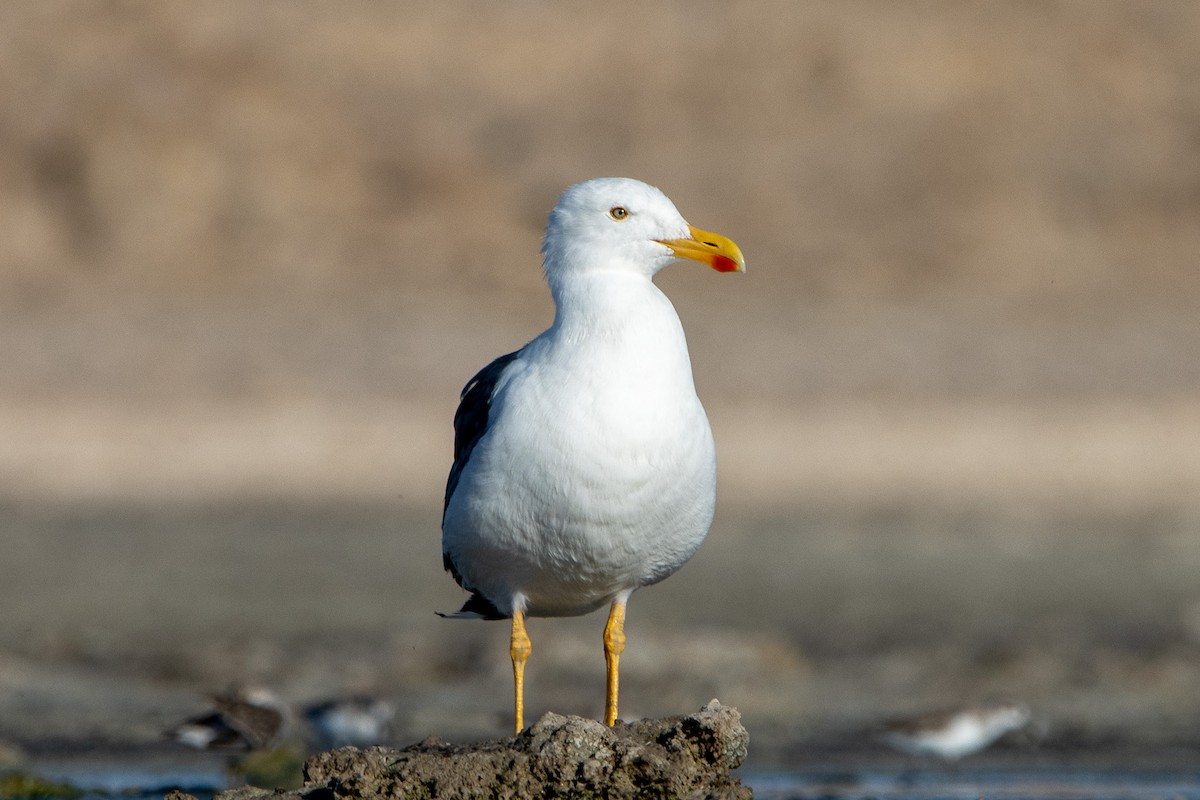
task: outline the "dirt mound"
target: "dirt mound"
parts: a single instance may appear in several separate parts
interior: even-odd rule
[[[695,715],[621,723],[611,728],[593,720],[547,713],[518,737],[457,746],[433,737],[401,750],[376,747],[365,750],[349,747],[318,754],[306,764],[304,788],[286,794],[248,787],[222,793],[219,800],[244,800],[270,796],[283,799],[328,800],[343,797],[368,798],[504,798],[508,797],[609,798],[751,798],[751,791],[730,773],[745,759],[749,737],[737,710],[712,700]]]

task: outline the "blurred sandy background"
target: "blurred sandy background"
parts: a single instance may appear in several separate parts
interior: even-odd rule
[[[462,596],[440,565],[439,521],[458,389],[478,367],[536,335],[551,319],[536,252],[545,215],[565,185],[601,174],[635,176],[664,188],[691,222],[732,236],[748,255],[749,274],[727,278],[680,264],[659,279],[681,312],[721,455],[721,508],[708,544],[681,574],[633,600],[622,710],[630,715],[684,713],[715,696],[744,710],[760,757],[847,735],[883,716],[997,694],[1029,702],[1051,740],[1189,742],[1200,739],[1200,396],[1200,5],[1189,2],[557,4],[531,1],[500,4],[10,2],[0,7],[0,738],[27,748],[152,743],[161,727],[202,706],[201,693],[234,680],[268,683],[296,702],[355,689],[389,696],[401,707],[396,739],[505,733],[509,699],[505,626],[438,621]],[[597,714],[601,701],[600,617],[534,623],[530,709]]]

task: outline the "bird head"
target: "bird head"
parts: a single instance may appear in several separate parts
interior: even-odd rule
[[[623,178],[599,178],[571,186],[560,197],[549,217],[542,248],[545,272],[552,284],[572,274],[597,271],[623,271],[651,277],[674,259],[688,259],[703,263],[720,272],[744,272],[744,258],[738,246],[728,238],[689,225],[670,200],[659,189],[636,180]]]

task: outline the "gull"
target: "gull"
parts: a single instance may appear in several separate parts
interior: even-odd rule
[[[283,735],[289,715],[285,705],[272,691],[260,687],[233,687],[210,697],[212,711],[188,719],[167,731],[165,736],[193,748],[229,752],[262,750],[277,743]]]
[[[606,667],[605,724],[615,724],[626,605],[633,591],[673,575],[696,551],[710,528],[715,506],[716,468],[714,441],[706,415],[696,394],[685,336],[674,307],[652,281],[658,271],[677,259],[690,259],[722,272],[744,272],[745,262],[739,247],[726,237],[690,226],[660,189],[629,178],[600,178],[577,184],[564,191],[550,213],[541,249],[544,271],[555,306],[553,325],[522,348],[492,361],[465,384],[455,416],[454,462],[448,477],[442,526],[444,566],[470,595],[460,610],[446,617],[511,620],[510,657],[513,665],[515,730],[522,732],[524,715],[524,668],[531,652],[525,617],[582,615],[609,604],[603,639]]]
[[[349,697],[333,698],[312,704],[303,709],[303,717],[308,723],[319,746],[326,748],[342,747],[348,745],[363,747],[380,744],[388,737],[395,710],[390,703],[382,699],[364,695],[354,695]]]
[[[981,751],[1006,734],[1024,727],[1030,720],[1030,712],[1025,706],[1012,703],[994,703],[923,715],[915,718],[891,724],[883,735],[884,740],[896,749],[913,756],[931,755],[950,761]]]

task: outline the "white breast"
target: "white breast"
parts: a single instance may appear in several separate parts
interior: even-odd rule
[[[694,553],[709,528],[715,504],[715,454],[710,428],[695,391],[682,329],[670,303],[647,279],[603,279],[599,288],[591,286],[585,315],[561,306],[557,324],[528,346],[495,391],[487,432],[473,452],[449,506],[444,527],[446,545],[468,584],[507,612],[509,602],[539,615],[576,614],[591,610],[620,594],[667,577]]]

